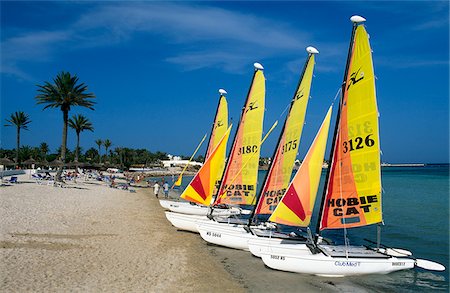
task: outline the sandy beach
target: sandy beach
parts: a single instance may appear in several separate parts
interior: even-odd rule
[[[42,291],[126,292],[243,292],[241,286],[235,283],[219,262],[218,264],[200,245],[202,240],[196,235],[187,233],[177,233],[165,218],[163,211],[148,188],[133,188],[137,192],[108,188],[105,183],[94,181],[69,183],[67,189],[37,184],[26,175],[20,175],[19,183],[1,187],[0,213],[2,217],[1,232],[1,291],[6,292]]]
[[[20,175],[18,184],[2,185],[0,194],[1,234],[1,292],[60,292],[64,291],[93,292],[293,292],[311,292],[350,291],[346,280],[327,279],[269,270],[260,260],[247,252],[209,245],[197,234],[179,231],[166,220],[163,209],[153,194],[152,189],[145,186],[132,186],[133,192],[111,188],[105,182],[80,180],[76,183],[69,182],[66,188],[38,184],[27,175]],[[365,291],[360,287],[358,292]]]

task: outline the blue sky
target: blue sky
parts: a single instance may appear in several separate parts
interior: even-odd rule
[[[68,71],[78,76],[97,97],[95,111],[74,107],[68,115],[83,114],[92,121],[96,131],[81,133],[81,145],[84,150],[95,146],[94,139],[111,139],[113,147],[121,146],[190,155],[204,134],[210,130],[220,87],[227,90],[231,117],[237,122],[250,83],[254,61],[264,64],[267,82],[265,130],[281,117],[293,94],[306,56],[305,48],[311,44],[321,52],[316,59],[316,67],[300,150],[300,158],[304,155],[342,81],[351,29],[350,15],[358,14],[367,18],[366,27],[371,37],[380,115],[382,159],[388,162],[449,162],[449,5],[447,1],[403,1],[399,2],[371,1],[260,2],[256,1],[238,2],[87,2],[83,1],[51,2],[9,2],[1,1],[1,148],[15,148],[15,129],[3,126],[6,118],[15,111],[25,111],[31,118],[30,131],[23,131],[21,138],[22,145],[36,146],[46,141],[54,151],[61,144],[62,112],[54,109],[43,110],[35,101],[37,85],[53,79],[60,71]],[[281,127],[277,128],[262,148],[262,155],[271,156]],[[75,133],[70,129],[68,143],[69,148],[75,147]]]

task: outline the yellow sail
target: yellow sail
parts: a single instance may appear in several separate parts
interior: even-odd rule
[[[204,205],[209,205],[211,202],[218,174],[223,172],[223,162],[226,151],[226,147],[232,125],[230,126],[220,140],[218,144],[198,172],[184,191],[181,196],[181,198]]]
[[[290,110],[287,117],[278,145],[265,181],[261,193],[255,214],[271,214],[276,207],[279,201],[285,192],[290,182],[295,160],[297,155],[310,93],[312,79],[315,60],[314,54],[310,53],[301,79],[292,101]]]
[[[228,128],[228,107],[226,97],[222,94],[221,94],[218,105],[216,114],[213,125],[209,142],[208,147],[205,158],[205,161],[216,147]]]
[[[262,69],[256,69],[253,79],[241,117],[240,124],[238,128],[231,152],[229,156],[227,164],[215,204],[221,204],[219,203],[242,205],[249,204],[254,204],[256,195],[256,190],[258,175],[258,171],[264,112],[265,108],[265,78]]]
[[[326,195],[323,207],[320,229],[330,229],[356,227],[382,222],[381,197],[381,182],[378,113],[376,99],[374,75],[371,50],[368,35],[363,25],[358,25],[355,32],[342,99],[340,117]]]
[[[269,221],[287,225],[305,227],[309,225],[311,219],[321,174],[331,117],[332,108],[330,107],[322,124],[311,146],[300,167],[276,208],[270,217]]]

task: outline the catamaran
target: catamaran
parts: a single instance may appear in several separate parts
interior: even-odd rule
[[[292,180],[282,198],[269,218],[269,222],[281,224],[293,227],[308,227],[311,219],[318,189],[326,146],[332,111],[332,107],[330,107],[321,126],[302,163]],[[310,235],[302,233],[295,233],[294,237],[280,237],[284,234],[274,233],[269,230],[269,235],[266,237],[252,237],[248,242],[248,248],[253,255],[260,257],[263,251],[269,251],[272,246],[276,244],[291,245],[296,245],[297,249],[309,250],[306,244]]]
[[[211,133],[205,156],[205,163],[218,145],[221,139],[227,131],[228,127],[228,106],[226,96],[227,92],[223,89],[219,89],[219,98],[214,119],[211,130]],[[187,196],[183,197],[184,192],[180,197],[188,201],[160,200],[161,206],[169,210],[174,212],[198,215],[206,215],[208,211],[206,206],[197,204],[196,200],[192,200]],[[214,181],[214,186],[216,186],[222,175],[225,164],[225,153],[220,151],[220,154],[216,154],[217,165],[214,166],[217,170],[216,174],[212,174],[210,180]],[[182,171],[174,185],[175,186],[181,186],[183,173],[185,169]],[[191,160],[200,147],[205,137],[191,156]]]
[[[214,221],[198,221],[198,229],[201,236],[205,241],[219,245],[237,249],[248,250],[248,240],[259,237],[256,235],[275,237],[292,238],[288,235],[272,231],[271,227],[261,223],[256,224],[262,217],[267,218],[274,210],[289,184],[291,178],[295,160],[297,155],[307,107],[309,98],[315,62],[315,54],[318,54],[318,50],[313,47],[306,48],[308,56],[302,71],[298,84],[291,101],[289,110],[274,153],[272,162],[265,178],[264,183],[257,200],[258,204],[254,206],[250,218],[237,220],[231,218],[227,219],[217,219]]]
[[[414,258],[409,250],[390,248],[380,244],[380,225],[382,221],[380,152],[378,117],[372,56],[368,35],[363,24],[366,20],[358,15],[351,17],[353,26],[336,125],[330,157],[330,164],[323,194],[315,236],[310,235],[308,243],[298,244],[279,243],[270,245],[260,252],[262,260],[268,267],[279,270],[301,273],[335,277],[369,274],[386,274],[391,272],[419,267],[431,270],[446,270],[441,264],[426,260]],[[377,236],[376,247],[350,245],[347,235],[347,229],[366,226],[377,224]],[[289,201],[284,200],[278,207],[280,214],[273,213],[271,221],[280,222],[287,219],[285,215],[302,218],[304,215],[295,206],[290,206]],[[344,245],[325,244],[322,240],[321,231],[326,229],[341,229],[344,233]]]
[[[248,94],[241,114],[241,118],[238,127],[222,178],[217,194],[222,195],[217,197],[214,203],[214,207],[208,212],[210,216],[216,216],[220,215],[227,216],[234,214],[251,213],[240,205],[250,204],[253,201],[256,194],[256,189],[259,161],[260,147],[265,107],[265,79],[263,71],[263,66],[258,63],[254,63],[254,73]],[[180,229],[194,232],[198,232],[196,222],[200,220],[207,220],[206,214],[202,215],[186,215],[170,212],[166,212],[166,216],[173,225]],[[210,200],[214,194],[212,189],[203,194],[203,188],[200,188],[196,176],[182,194],[182,198],[190,199],[207,207],[210,202],[206,200],[199,201],[199,198],[204,197]]]

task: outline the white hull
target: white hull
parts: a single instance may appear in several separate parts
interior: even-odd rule
[[[194,205],[188,202],[173,202],[169,205],[168,209],[173,212],[191,215],[196,215],[205,216],[207,215],[209,210],[207,206]]]
[[[189,202],[177,201],[164,200],[160,200],[160,205],[164,208],[173,212],[191,215],[197,215],[206,216],[209,211],[209,207],[200,205],[193,204]],[[233,207],[225,209],[214,208],[213,212],[213,216],[219,216],[226,217],[234,215],[245,214],[249,214],[251,211]]]
[[[319,246],[325,253],[312,254],[309,249],[295,249],[295,245],[286,245],[280,244],[278,245],[272,245],[270,251],[261,251],[261,257],[264,263],[269,267],[273,269],[292,272],[332,277],[339,277],[356,275],[375,274],[386,274],[391,272],[413,268],[415,265],[415,260],[410,258],[392,257],[386,256],[364,248],[365,247],[352,247],[349,257],[332,252],[334,248],[339,249],[343,247],[324,245]]]
[[[166,200],[160,199],[162,200],[159,200],[160,205],[165,209],[169,209],[170,205],[176,203],[177,203],[177,202],[170,200]]]
[[[181,230],[189,231],[193,232],[198,233],[197,226],[197,221],[205,220],[209,219],[205,216],[197,215],[193,215],[183,214],[166,211],[165,214],[166,214],[166,218],[170,221],[173,226]]]
[[[248,240],[248,246],[249,250],[253,255],[257,257],[261,257],[262,253],[268,254],[272,254],[272,246],[281,244],[286,245],[283,247],[291,247],[287,245],[294,245],[295,249],[300,250],[304,250],[309,252],[309,248],[306,246],[304,241],[284,239],[279,238],[259,237]]]
[[[248,251],[248,240],[258,237],[245,230],[243,225],[237,224],[218,223],[218,222],[210,220],[205,221],[197,221],[197,228],[201,236],[205,241],[218,245],[236,249],[244,250]]]

